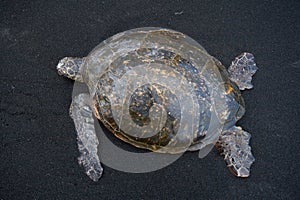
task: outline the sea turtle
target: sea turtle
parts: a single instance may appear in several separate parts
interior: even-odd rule
[[[89,93],[80,93],[74,97],[70,109],[70,114],[74,121],[78,136],[78,146],[81,153],[79,163],[83,165],[88,176],[96,182],[101,176],[103,171],[97,152],[98,139],[94,129],[93,120],[93,115],[97,118],[116,136],[126,142],[138,147],[161,153],[175,154],[190,151],[200,150],[212,144],[219,148],[228,166],[237,177],[248,177],[250,173],[250,167],[254,160],[249,144],[250,134],[234,124],[243,116],[245,109],[244,101],[239,90],[252,89],[251,79],[257,69],[252,53],[243,53],[234,60],[228,70],[215,58],[207,53],[205,49],[194,40],[182,33],[168,29],[152,27],[129,30],[115,35],[104,41],[94,48],[85,58],[66,57],[59,61],[57,68],[59,74],[87,85]]]

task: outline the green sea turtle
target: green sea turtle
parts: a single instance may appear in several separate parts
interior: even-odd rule
[[[70,114],[74,121],[78,136],[78,144],[81,155],[78,160],[83,166],[88,176],[96,182],[101,176],[103,171],[97,152],[98,139],[94,129],[93,120],[93,115],[97,118],[116,136],[122,140],[135,146],[157,152],[175,154],[190,151],[200,150],[212,144],[219,148],[228,166],[237,177],[248,177],[250,173],[250,167],[254,160],[249,144],[250,134],[235,125],[245,112],[244,100],[241,96],[240,90],[252,88],[251,79],[257,69],[252,53],[243,53],[234,60],[228,70],[215,58],[207,53],[203,47],[191,38],[179,32],[167,29],[151,27],[134,29],[120,33],[102,42],[91,51],[87,57],[81,58],[68,57],[61,59],[57,66],[58,73],[69,78],[86,84],[90,93],[81,93],[74,97],[70,109]]]

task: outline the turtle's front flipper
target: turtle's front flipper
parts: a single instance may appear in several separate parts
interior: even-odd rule
[[[241,177],[248,177],[250,174],[250,167],[251,165],[254,161],[255,160],[251,152],[251,147],[249,146],[249,142],[251,135],[247,132],[242,130],[242,129],[243,128],[235,126],[221,133],[220,137],[216,145],[219,149],[224,157],[224,159],[226,163],[229,168],[236,176]]]
[[[240,90],[250,89],[254,86],[251,83],[252,77],[257,70],[258,69],[255,62],[254,61],[254,56],[250,53],[242,53],[242,54],[235,58],[228,70],[230,77],[231,80],[237,84]]]
[[[97,147],[99,143],[95,132],[93,114],[90,104],[90,98],[88,94],[82,93],[74,97],[70,109],[70,116],[74,119],[75,126],[77,133],[78,147],[81,155],[78,159],[79,163],[83,166],[85,170],[87,175],[94,181],[98,181],[102,174],[103,170],[101,166],[99,158],[97,154]]]

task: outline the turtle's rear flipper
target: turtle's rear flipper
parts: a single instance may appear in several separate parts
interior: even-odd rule
[[[231,80],[237,84],[240,90],[250,89],[254,86],[251,83],[252,77],[257,70],[256,64],[254,61],[254,56],[250,53],[245,53],[247,52],[243,53],[237,57],[235,59],[232,63],[228,70],[230,77]]]
[[[78,158],[79,164],[83,166],[87,175],[94,181],[98,181],[102,174],[103,170],[101,166],[99,158],[97,152],[97,147],[99,143],[96,134],[94,126],[94,122],[93,113],[89,103],[90,99],[88,94],[81,93],[77,96],[73,97],[73,100],[70,109],[70,116],[74,119],[75,126],[77,133],[78,146],[81,156]]]
[[[239,127],[235,126],[221,133],[220,137],[216,145],[219,149],[224,157],[224,159],[226,163],[229,168],[236,176],[241,177],[248,177],[250,174],[250,167],[251,165],[254,161],[255,160],[251,152],[251,148],[249,145],[249,141],[251,136],[248,132],[244,131]]]

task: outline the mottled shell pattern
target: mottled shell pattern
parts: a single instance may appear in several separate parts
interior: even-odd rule
[[[135,146],[159,152],[170,153],[179,153],[188,150],[195,150],[200,149],[209,144],[215,143],[220,135],[221,131],[233,125],[244,113],[244,102],[235,83],[231,82],[227,72],[220,62],[208,54],[204,48],[191,38],[179,32],[167,29],[155,28],[142,28],[122,32],[102,42],[86,57],[80,72],[84,81],[88,86],[90,94],[93,99],[95,116],[113,133],[119,138]]]

